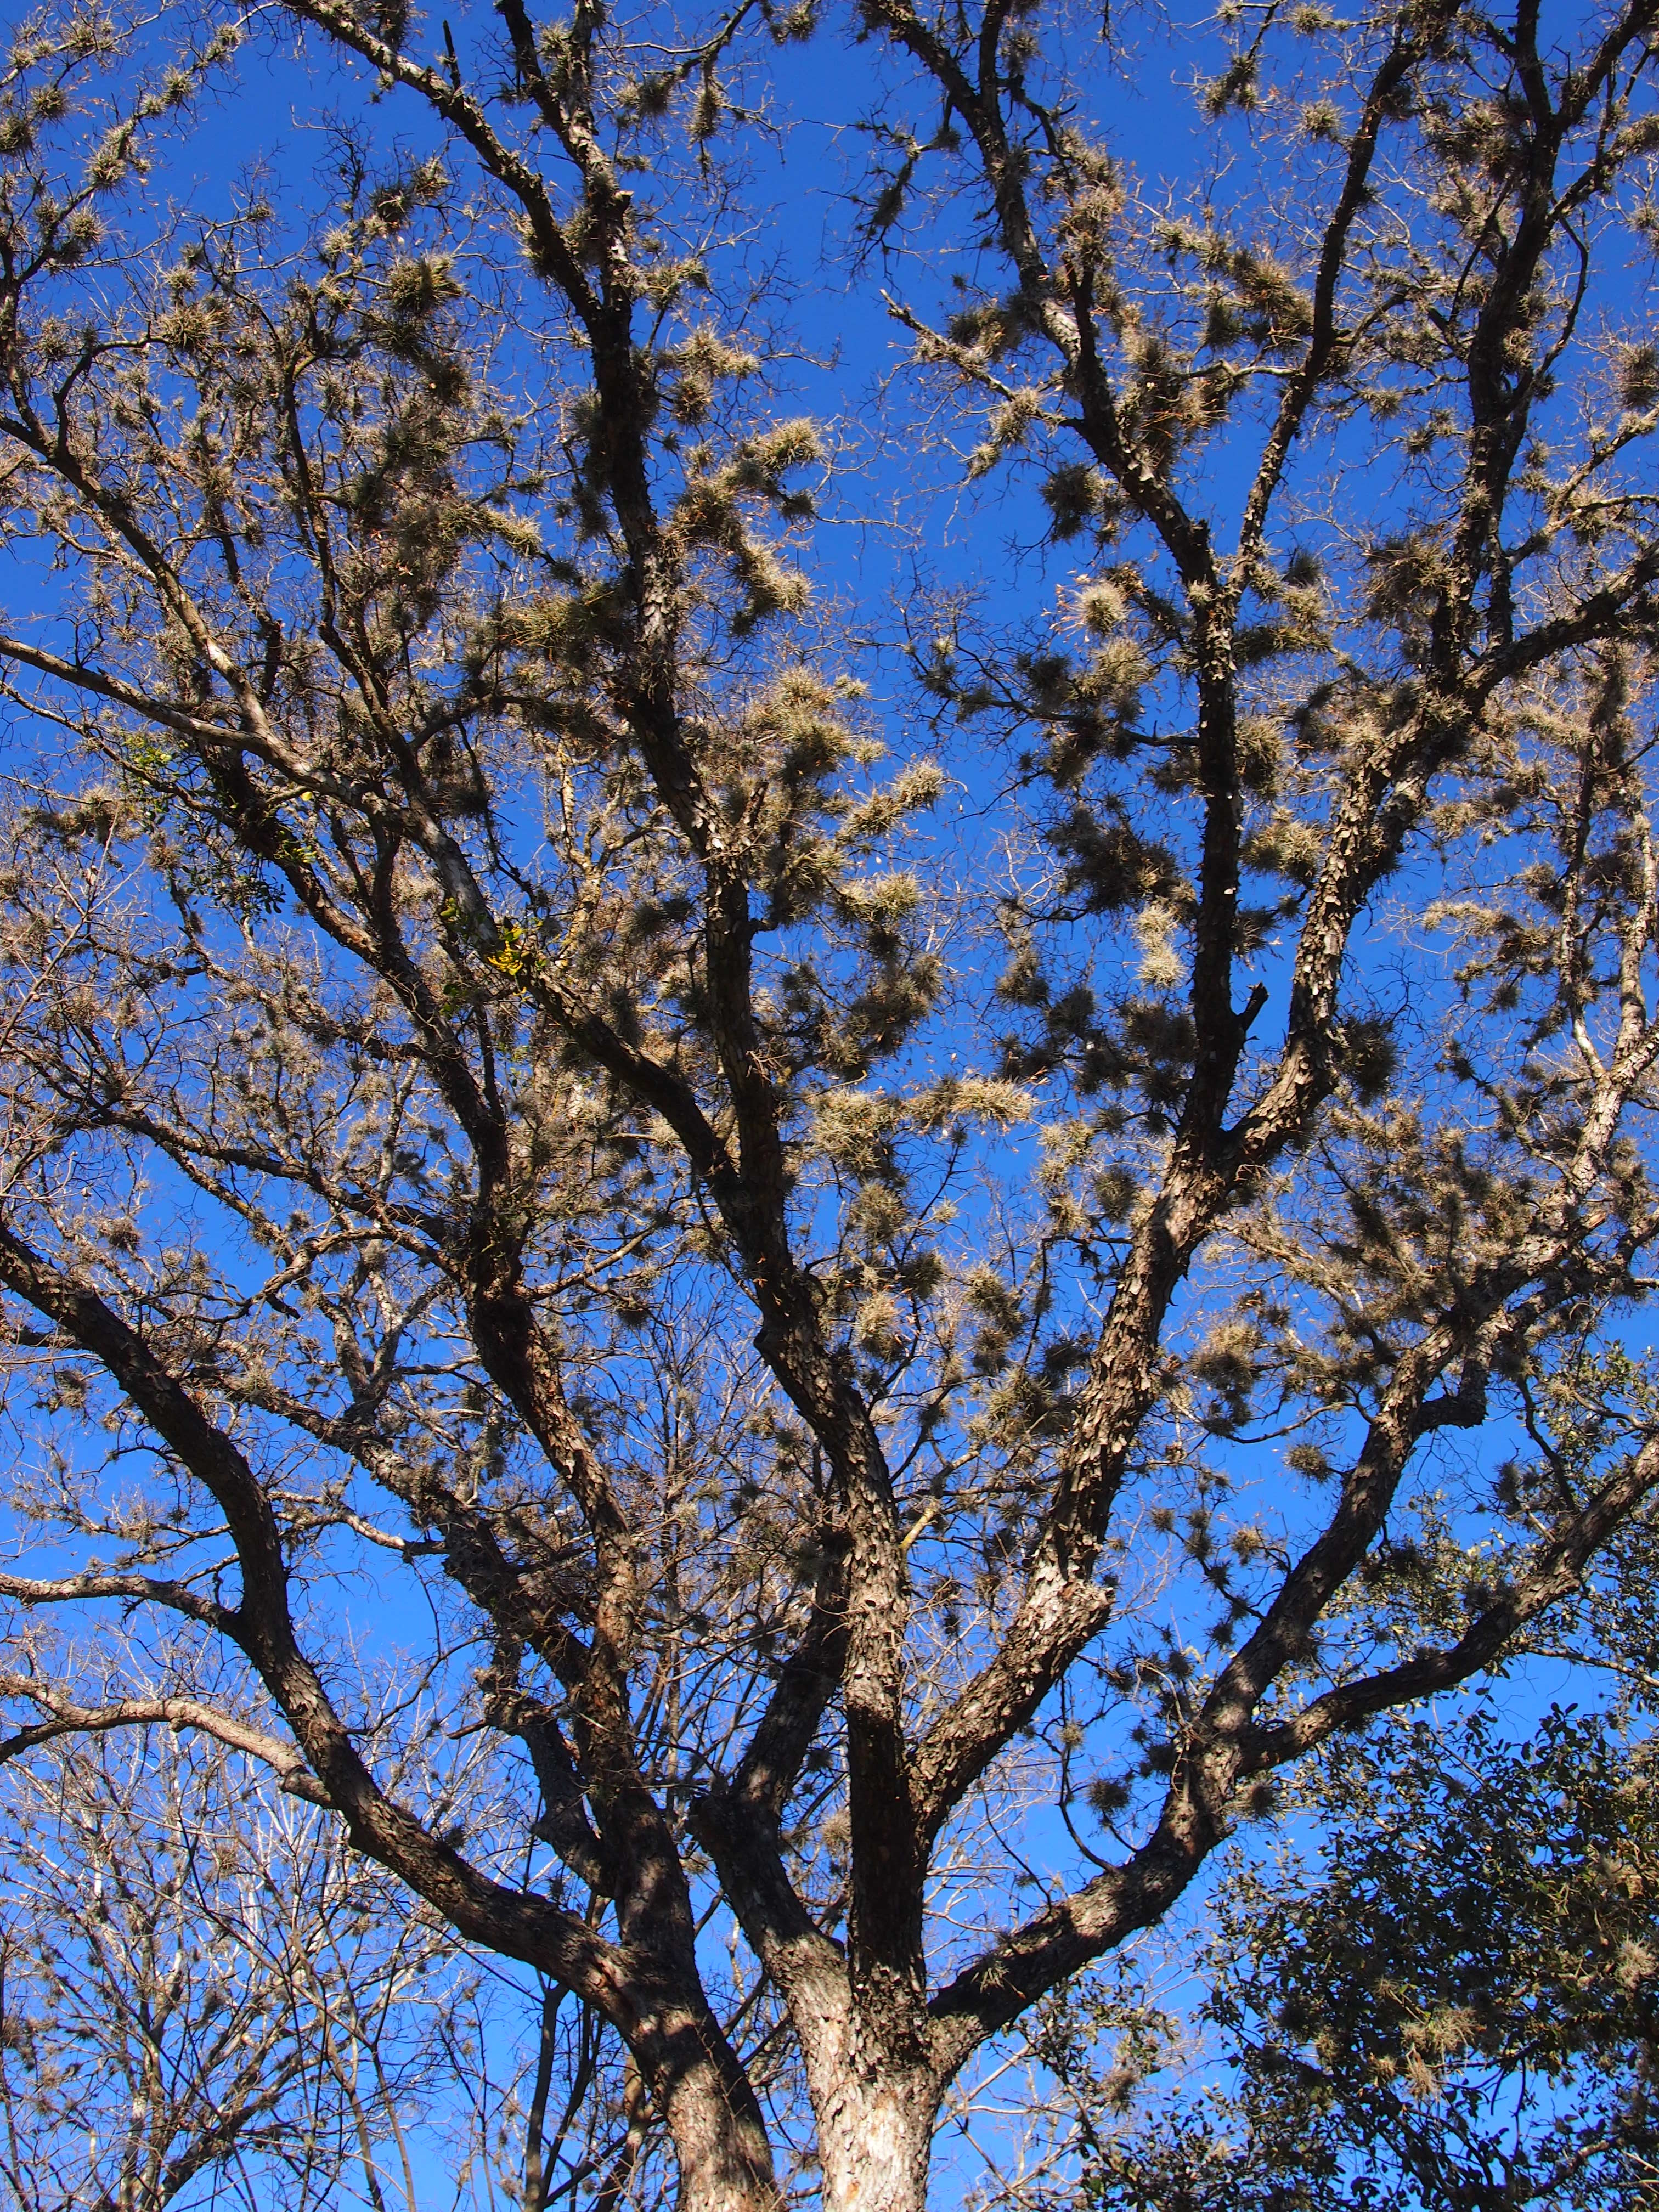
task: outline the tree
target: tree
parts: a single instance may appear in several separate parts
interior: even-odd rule
[[[1625,2207],[1649,2198],[1659,2177],[1651,2103],[1656,1954],[1653,1747],[1630,1747],[1607,1720],[1553,1709],[1531,1744],[1506,1745],[1490,1711],[1480,1705],[1449,1729],[1425,1722],[1334,1749],[1306,1796],[1328,1844],[1316,1871],[1293,1855],[1237,1867],[1218,1898],[1203,2017],[1230,2071],[1225,2085],[1167,2100],[1125,2133],[1089,2049],[1090,2007],[1058,2003],[1036,2040],[1079,2110],[1081,2168],[1073,2201],[1137,2212],[1287,2212],[1348,2204],[1394,2212],[1509,2212],[1510,2207]],[[1121,2005],[1103,2008],[1103,2024],[1115,2027]]]
[[[1651,2091],[1659,1932],[1655,1927],[1655,1515],[1651,1502],[1612,1539],[1595,1583],[1528,1634],[1504,1671],[1534,1656],[1571,1661],[1581,1686],[1618,1692],[1600,1711],[1552,1705],[1527,1741],[1510,1741],[1489,1688],[1456,1708],[1334,1741],[1297,1778],[1291,1798],[1304,1843],[1236,1848],[1206,1915],[1198,1969],[1208,1991],[1185,2024],[1149,2002],[1147,1976],[1088,1977],[1044,2003],[1027,2035],[1047,2087],[1041,2172],[1020,2191],[1026,2201],[1192,2212],[1285,2212],[1343,2204],[1413,2212],[1500,2212],[1498,2208],[1622,2206],[1647,2200],[1658,2180]],[[1527,1455],[1504,1471],[1516,1500],[1543,1498],[1557,1479],[1579,1480],[1602,1445],[1604,1385],[1644,1397],[1651,1387],[1617,1346],[1592,1370],[1577,1361],[1532,1395]],[[1443,1528],[1429,1554],[1389,1562],[1353,1602],[1380,1614],[1448,1581]],[[1131,2130],[1122,2118],[1158,2075],[1164,2088]]]
[[[468,2038],[468,1966],[434,1916],[388,1894],[390,1877],[349,1850],[337,1822],[273,1786],[264,1762],[188,1729],[189,1697],[176,1663],[150,1725],[86,1735],[35,1722],[33,1743],[8,1741],[0,1817],[7,1879],[0,1917],[0,2183],[18,2212],[144,2212],[226,2202],[257,2208],[416,2203],[408,2137]],[[40,1680],[45,1711],[63,1721],[66,1698]],[[63,1684],[67,1654],[40,1654]]]
[[[5,890],[7,1147],[0,1259],[29,1467],[10,1601],[179,1615],[240,1661],[272,1767],[472,1943],[533,1967],[621,2040],[635,2087],[626,2156],[665,2130],[688,2209],[773,2206],[782,2142],[828,2206],[918,2204],[941,2096],[1033,2003],[1164,1916],[1280,1773],[1343,1730],[1474,1675],[1576,1590],[1659,1478],[1659,1428],[1609,1370],[1594,1454],[1522,1496],[1500,1465],[1543,1377],[1589,1370],[1647,1292],[1656,886],[1649,767],[1659,370],[1631,284],[1654,222],[1653,6],[1597,6],[1557,36],[1534,4],[1231,11],[1187,181],[1142,180],[1093,121],[1113,58],[1087,25],[1024,7],[866,0],[846,27],[755,1],[707,22],[500,9],[434,26],[398,8],[296,0],[260,15],[43,16],[7,64],[0,275],[14,744]],[[903,609],[836,610],[811,570],[848,444],[790,415],[794,270],[746,242],[793,40],[852,34],[872,110],[848,248],[911,344],[917,499],[961,422],[988,552],[981,586],[939,568]],[[335,101],[328,190],[162,215],[165,165],[232,76],[240,35],[290,37]],[[483,1833],[375,1759],[343,1704],[333,1655],[375,1608],[424,1694],[521,1759],[520,1809]],[[1425,1463],[1455,1505],[1413,1551]],[[1386,1617],[1345,1598],[1395,1574]],[[85,1726],[137,1716],[118,1686]]]

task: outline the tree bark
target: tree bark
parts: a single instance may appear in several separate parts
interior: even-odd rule
[[[939,2080],[932,2069],[856,2060],[846,2067],[841,2083],[824,2099],[815,2098],[824,2212],[924,2212],[933,2132],[939,2097]]]
[[[665,2083],[650,2062],[659,2056],[652,2039],[643,2068],[667,2127],[678,2170],[678,2212],[778,2212],[781,2203],[764,2120],[751,2087],[708,2015],[702,2026],[690,2018],[672,2024],[665,2039],[672,2046],[695,2038],[704,2048],[688,2062],[678,2049],[669,2057],[673,2074]]]

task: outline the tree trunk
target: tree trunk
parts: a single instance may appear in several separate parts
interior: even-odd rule
[[[708,2125],[701,2113],[687,2127],[678,2112],[670,2124],[679,2169],[676,2212],[779,2212],[781,2201],[764,2135],[756,2142],[733,2142],[732,2129]]]
[[[841,2086],[817,2111],[824,2212],[925,2212],[933,2130],[939,2102],[939,2083],[930,2070],[892,2069],[868,2074],[851,2070]]]
[[[674,2148],[678,2173],[678,2212],[779,2212],[780,2200],[764,2121],[749,2083],[734,2063],[711,2057],[684,2069],[659,2100]]]

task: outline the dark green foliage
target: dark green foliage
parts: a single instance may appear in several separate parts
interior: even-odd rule
[[[1095,2118],[1077,2202],[1131,2212],[1510,2212],[1522,2207],[1614,2209],[1646,2202],[1659,2178],[1659,2119],[1650,2093],[1659,2023],[1659,1768],[1650,1747],[1604,1718],[1553,1709],[1531,1741],[1509,1742],[1493,1710],[1482,1705],[1456,1721],[1394,1725],[1337,1749],[1297,1798],[1299,1817],[1316,1825],[1318,1856],[1265,1851],[1235,1868],[1219,1897],[1208,1962],[1216,1979],[1200,2012],[1227,2071],[1220,2084],[1115,2137]],[[1055,2044],[1065,2080],[1094,2100],[1082,2051]]]

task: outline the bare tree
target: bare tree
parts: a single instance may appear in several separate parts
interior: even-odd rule
[[[384,1871],[351,1851],[333,1817],[276,1788],[265,1762],[190,1727],[191,1698],[172,1691],[154,1699],[152,1717],[116,1731],[54,1730],[74,1709],[40,1674],[7,1685],[46,1716],[7,1744],[0,1807],[5,1878],[0,1898],[0,2188],[21,2212],[149,2212],[212,2202],[260,2208],[362,2203],[380,2212],[418,2203],[409,2137],[470,2041],[475,2065],[477,2008],[466,1960],[436,1917],[398,1897]],[[67,1654],[53,1652],[52,1674],[64,1682]]]
[[[933,429],[963,421],[988,532],[1042,538],[978,600],[917,602],[908,680],[809,606],[811,532],[830,441],[787,413],[787,272],[744,242],[774,55],[813,26],[761,0],[704,22],[499,9],[434,26],[398,7],[295,0],[256,15],[45,17],[13,46],[0,117],[0,428],[15,599],[1,647],[16,713],[3,895],[9,1063],[0,1257],[26,1460],[12,1601],[171,1612],[235,1656],[240,1703],[179,1717],[270,1765],[459,1933],[568,1990],[626,2050],[632,2109],[599,2195],[615,2203],[664,2130],[691,2212],[775,2203],[780,2142],[830,2207],[919,2204],[944,2092],[1034,2002],[1164,1915],[1280,1771],[1335,1732],[1474,1674],[1583,1581],[1659,1476],[1659,1429],[1594,1354],[1648,1294],[1656,913],[1650,740],[1659,362],[1629,286],[1654,224],[1653,0],[1595,5],[1555,37],[1534,3],[1230,9],[1189,183],[1143,185],[1091,121],[1104,67],[1091,32],[1026,7],[864,0],[852,28],[883,71],[871,182],[848,249],[887,285]],[[245,192],[214,216],[157,216],[168,157],[247,34],[292,38],[334,89],[337,166],[323,209]],[[343,1701],[333,1655],[371,1613],[449,1720],[516,1747],[523,1799],[485,1834],[374,1752]],[[1591,1460],[1506,1474],[1547,1373],[1601,1391]],[[119,1685],[66,1729],[149,1718]],[[945,815],[938,728],[975,805]]]

